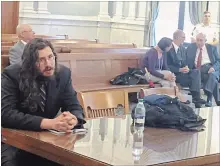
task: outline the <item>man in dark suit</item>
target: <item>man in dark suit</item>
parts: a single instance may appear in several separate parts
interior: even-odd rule
[[[9,128],[37,131],[46,130],[55,130],[69,133],[74,128],[81,128],[85,122],[82,108],[77,99],[77,92],[72,88],[71,72],[67,67],[57,64],[57,57],[52,46],[48,41],[41,39],[34,39],[26,45],[22,58],[22,63],[18,63],[7,67],[3,70],[1,81],[2,81],[1,88],[1,98],[2,106],[1,111],[2,127]],[[17,149],[11,146],[2,143],[2,166],[33,165],[57,165],[52,162],[37,156]],[[61,108],[62,115],[56,116]]]
[[[19,40],[9,51],[9,60],[10,64],[14,64],[20,62],[21,62],[21,58],[24,50],[25,45],[34,38],[34,34],[35,34],[32,29],[30,25],[26,24],[21,24],[19,25],[18,25],[16,29]]]
[[[185,39],[185,34],[182,30],[178,30],[174,32],[173,37],[173,41],[172,46],[168,53],[167,54],[167,62],[168,66],[172,72],[176,75],[176,81],[178,84],[179,82],[181,86],[185,87],[189,87],[192,94],[193,102],[193,104],[194,102],[196,107],[201,107],[201,105],[206,103],[202,98],[201,100],[200,94],[201,82],[201,78],[200,71],[197,69],[191,69],[190,71],[187,65],[186,52],[186,51],[184,47],[182,45]]]
[[[200,33],[196,36],[196,43],[193,43],[188,46],[186,54],[187,56],[187,61],[189,69],[200,69],[201,73],[201,77],[204,91],[207,96],[207,102],[206,106],[212,106],[212,97],[213,95],[218,106],[219,104],[220,106],[220,98],[218,84],[220,73],[220,58],[217,52],[217,48],[215,46],[208,44],[204,43],[206,42],[206,37],[204,34]]]

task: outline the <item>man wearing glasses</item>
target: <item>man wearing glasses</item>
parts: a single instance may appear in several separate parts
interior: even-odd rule
[[[186,51],[183,45],[185,38],[185,33],[181,30],[176,30],[173,34],[173,41],[171,49],[167,52],[167,63],[169,68],[176,76],[176,82],[181,84],[180,85],[184,87],[189,87],[190,90],[192,95],[192,100],[195,105],[196,108],[201,108],[202,105],[206,103],[206,101],[201,98],[200,90],[201,88],[201,75],[200,70],[196,69],[189,69],[188,66],[186,54]]]
[[[57,56],[51,43],[45,40],[39,38],[35,38],[28,43],[25,47],[22,56],[22,62],[6,67],[2,73],[1,82],[1,113],[2,127],[15,129],[35,131],[54,130],[67,133],[71,133],[73,128],[82,128],[84,123],[85,123],[83,110],[79,103],[76,91],[72,88],[71,72],[69,68],[57,63]],[[3,143],[1,145],[1,166],[55,166],[59,164],[53,162]],[[61,114],[57,116],[59,110],[61,110]]]
[[[10,64],[13,64],[21,62],[21,57],[23,53],[24,48],[27,43],[34,38],[34,34],[35,34],[32,30],[31,26],[27,24],[21,24],[19,25],[18,25],[16,29],[19,40],[9,51],[9,60]]]

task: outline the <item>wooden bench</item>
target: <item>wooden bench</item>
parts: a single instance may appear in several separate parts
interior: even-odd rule
[[[140,62],[139,62],[144,53],[107,53],[109,54],[103,53],[60,53],[62,54],[58,54],[58,62],[70,68],[72,72],[73,85],[74,85],[81,90],[90,86],[99,84],[100,85],[110,85],[109,81],[116,76],[123,73],[124,72],[128,71],[128,67],[132,67],[136,68],[139,67]]]
[[[61,53],[63,54],[58,54],[58,63],[62,64],[70,68],[72,72],[72,84],[76,91],[83,93],[98,91],[112,91],[119,90],[124,91],[125,95],[125,110],[127,114],[129,110],[128,93],[133,92],[139,92],[141,88],[149,88],[149,84],[141,85],[133,85],[129,86],[125,85],[111,85],[110,80],[123,73],[128,71],[128,67],[134,68],[138,68],[140,64],[140,61],[145,54],[146,53],[87,53],[65,53],[67,54]]]
[[[1,42],[12,42],[10,41],[16,42],[18,41],[18,37],[17,34],[2,34],[1,37]],[[63,35],[61,36],[62,35],[57,36],[53,36],[41,35],[35,35],[36,38],[42,38],[50,40],[65,40],[68,36]]]
[[[2,41],[1,44],[1,46],[13,46],[15,43],[16,42],[10,41]]]
[[[143,54],[147,52],[150,48],[82,48],[70,50],[69,47],[67,47],[62,45],[58,45],[54,47],[56,52],[59,53],[92,53],[139,53]],[[9,51],[12,46],[2,46],[1,48],[1,52],[2,58],[4,62],[2,62],[2,69],[6,67],[8,65],[8,61],[10,61],[6,58],[8,58]]]
[[[53,45],[54,47],[59,46],[64,46],[68,47],[72,50],[78,49],[91,48],[136,48],[136,45],[134,43],[128,44],[120,44],[122,43],[117,44],[103,43],[83,43],[77,42],[79,43],[53,43]]]
[[[59,47],[61,48],[65,48],[70,51],[67,52],[76,53],[145,53],[150,49],[148,48],[104,48],[106,47],[98,48],[74,48],[74,49],[67,46],[66,47],[62,46],[57,46],[59,45],[55,46],[55,48]]]
[[[1,46],[1,54],[8,54],[10,49],[12,46]]]
[[[9,55],[1,55],[1,71],[6,67],[9,65]]]
[[[80,39],[67,39],[63,40],[53,39],[52,40],[48,39],[53,45],[56,44],[62,44],[60,45],[64,44],[64,45],[68,44],[83,43],[98,43],[98,42],[97,38],[96,40],[92,40]]]

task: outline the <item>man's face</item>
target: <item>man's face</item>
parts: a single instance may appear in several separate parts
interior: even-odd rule
[[[53,76],[55,69],[55,56],[54,56],[52,51],[50,47],[48,46],[41,50],[38,50],[39,55],[38,62],[36,64],[38,68],[42,74],[42,75],[46,77]]]
[[[202,48],[205,44],[206,40],[205,42],[205,37],[202,35],[198,35],[196,38],[196,43],[198,48]]]
[[[23,27],[21,34],[24,39],[24,40],[29,41],[33,39],[34,39],[34,34],[35,34],[32,29],[29,25],[27,25]]]
[[[182,44],[184,43],[185,39],[185,33],[182,33],[178,38],[179,43]]]
[[[211,20],[211,14],[210,13],[206,13],[205,15],[204,13],[203,21],[205,24],[209,24]]]

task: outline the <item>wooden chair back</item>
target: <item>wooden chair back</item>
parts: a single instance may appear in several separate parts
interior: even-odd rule
[[[78,93],[78,98],[83,108],[85,114],[85,118],[89,119],[93,118],[108,117],[121,117],[125,114],[124,110],[125,104],[125,95],[124,91],[116,90],[112,90],[114,91],[100,91],[82,92]]]

